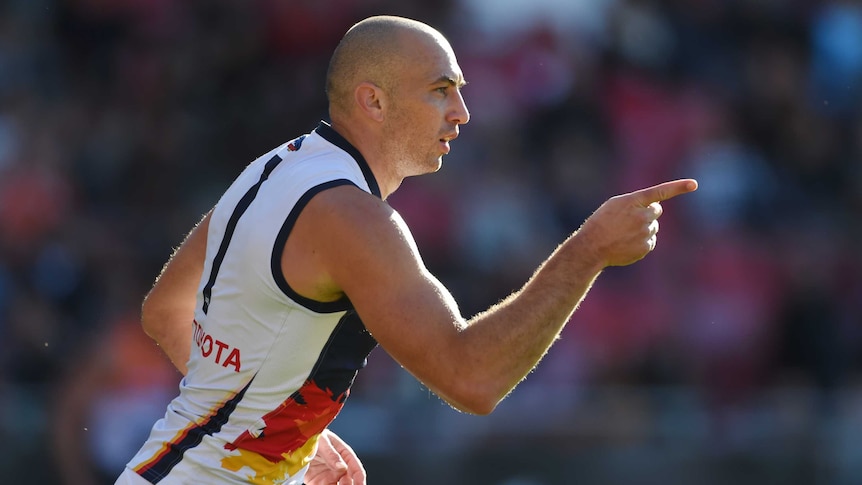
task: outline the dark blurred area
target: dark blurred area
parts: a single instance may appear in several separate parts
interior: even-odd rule
[[[468,317],[520,287],[539,262],[607,197],[678,177],[698,178],[700,191],[666,202],[658,248],[635,266],[607,269],[538,369],[489,417],[464,416],[445,406],[378,348],[333,428],[353,445],[367,466],[370,484],[475,484],[502,485],[600,484],[862,484],[862,256],[862,3],[855,0],[447,0],[436,2],[333,0],[5,0],[0,3],[0,448],[0,481],[6,484],[110,485],[176,392],[179,375],[137,325],[140,302],[174,247],[248,162],[277,145],[312,129],[326,114],[323,80],[330,53],[346,28],[369,14],[400,14],[427,22],[449,36],[469,84],[463,92],[472,117],[438,174],[407,180],[390,201],[408,220],[429,267],[450,287]]]

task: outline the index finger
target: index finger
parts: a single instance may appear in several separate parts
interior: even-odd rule
[[[697,190],[698,185],[697,181],[693,179],[680,179],[662,183],[657,185],[629,193],[638,205],[645,207],[654,202],[661,202],[683,194]]]

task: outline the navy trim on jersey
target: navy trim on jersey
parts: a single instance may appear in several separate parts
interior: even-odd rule
[[[349,142],[324,121],[320,122],[314,131],[329,142],[346,152],[356,161],[362,172],[372,194],[380,198],[382,198],[379,186],[367,162],[360,152]]]
[[[203,290],[203,300],[202,311],[207,314],[213,287],[230,242],[240,218],[248,208],[256,196],[263,182],[266,181],[271,173],[282,160],[280,156],[276,154],[266,163],[262,173],[258,182],[249,189],[240,200],[234,210],[229,219],[225,229],[225,233],[219,246],[218,251],[213,261],[209,278]]]
[[[366,366],[368,354],[379,344],[376,340],[368,331],[356,311],[351,309],[340,319],[310,373],[308,379],[320,388],[327,390],[332,394],[333,399],[344,403],[358,371]]]
[[[330,302],[322,302],[302,296],[292,289],[284,277],[281,267],[281,259],[288,236],[293,228],[300,213],[313,197],[324,190],[345,185],[357,186],[351,181],[346,179],[338,179],[320,184],[308,190],[296,203],[279,231],[275,241],[271,258],[271,272],[276,283],[287,296],[306,308],[318,313],[333,313],[352,309],[352,305],[346,296],[338,300]]]
[[[175,441],[167,443],[168,450],[155,461],[137,472],[141,476],[153,484],[156,484],[168,475],[173,468],[181,461],[186,451],[199,445],[205,437],[219,432],[235,409],[254,379],[253,377],[235,396],[227,401],[203,422],[189,429]]]

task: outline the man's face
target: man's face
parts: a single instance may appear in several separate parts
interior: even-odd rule
[[[385,122],[386,138],[383,143],[387,151],[393,158],[403,176],[417,175],[437,171],[442,164],[442,156],[448,153],[450,148],[449,142],[458,135],[458,126],[469,122],[469,114],[460,90],[465,83],[461,70],[449,45],[443,38],[438,43],[413,39],[414,45],[409,46],[410,57],[403,63],[395,84],[389,94],[389,101]]]

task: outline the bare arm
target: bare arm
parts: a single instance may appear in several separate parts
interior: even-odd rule
[[[153,287],[145,298],[142,307],[142,325],[146,333],[157,342],[180,372],[185,375],[187,371],[186,367],[190,352],[196,295],[203,270],[206,250],[206,243],[210,214],[207,214],[200,223],[193,228],[181,245],[172,255],[163,268]]]
[[[346,292],[369,330],[389,354],[429,388],[459,410],[486,415],[537,365],[601,271],[609,265],[626,265],[640,259],[654,247],[661,207],[658,202],[695,189],[697,182],[682,179],[609,199],[541,265],[524,287],[495,306],[466,322],[448,290],[425,268],[403,219],[384,203],[348,186],[322,192],[309,203],[295,226],[296,244],[305,243],[328,279],[314,287]]]

